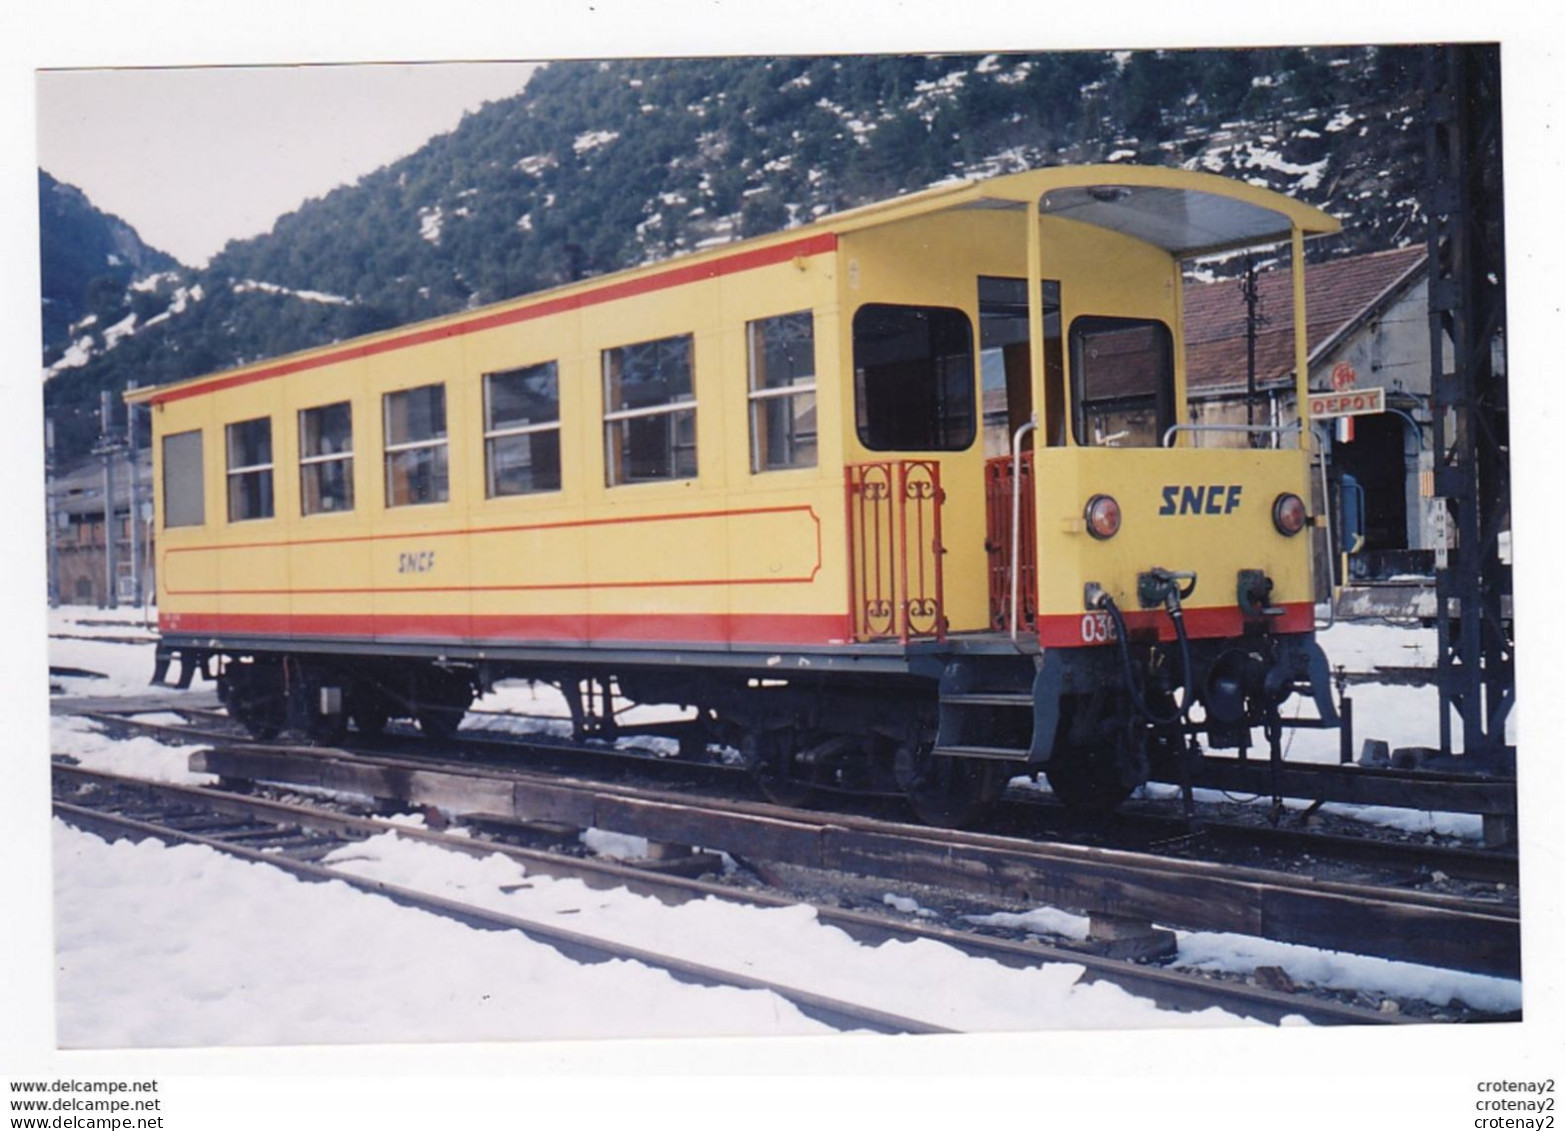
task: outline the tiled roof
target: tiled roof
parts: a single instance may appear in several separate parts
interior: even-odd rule
[[[1389,288],[1426,258],[1426,248],[1419,246],[1337,259],[1306,266],[1307,315],[1309,346],[1312,351],[1366,311]],[[1211,283],[1188,282],[1184,289],[1186,357],[1191,389],[1244,385],[1247,378],[1246,309],[1237,278]],[[1256,348],[1257,381],[1281,379],[1293,371],[1292,302],[1289,270],[1280,268],[1258,272],[1259,310],[1264,320],[1258,329]]]

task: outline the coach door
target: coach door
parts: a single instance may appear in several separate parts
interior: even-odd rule
[[[858,307],[853,320],[855,426],[860,452],[847,472],[855,629],[858,638],[910,638],[986,629],[989,621],[980,579],[986,567],[982,499],[984,466],[977,392],[975,335],[970,315],[960,308],[871,302]]]
[[[996,631],[1010,630],[1013,600],[1018,610],[1017,627],[1024,632],[1035,629],[1038,586],[1035,491],[1032,454],[1039,432],[1048,446],[1064,444],[1063,377],[1059,281],[1043,281],[1045,405],[1034,426],[1034,387],[1031,374],[1026,284],[1023,278],[979,277],[980,359],[985,463],[984,480],[989,624]]]

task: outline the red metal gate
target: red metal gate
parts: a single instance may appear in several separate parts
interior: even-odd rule
[[[1014,473],[1012,456],[989,459],[985,465],[986,539],[989,567],[989,608],[992,629],[1009,632],[1012,588],[1011,574]],[[1036,629],[1036,608],[1038,588],[1033,453],[1028,451],[1021,454],[1020,544],[1018,559],[1020,628],[1028,632]]]
[[[943,607],[943,555],[941,517],[944,495],[940,485],[940,464],[932,460],[892,460],[846,465],[850,601],[855,639],[895,637],[904,643],[917,636],[945,640],[946,622]]]

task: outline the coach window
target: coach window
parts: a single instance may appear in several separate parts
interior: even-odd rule
[[[985,454],[989,458],[1011,454],[1013,439],[1020,428],[1035,416],[1030,375],[1031,361],[1028,297],[1024,278],[979,276],[978,283],[979,317],[979,368]],[[1036,421],[1040,444],[1063,447],[1067,440],[1064,388],[1064,350],[1061,326],[1060,281],[1047,279],[1042,281],[1042,305],[1044,381],[1042,410]],[[1029,432],[1021,440],[1024,451],[1033,448],[1033,434]]]
[[[813,315],[804,311],[747,323],[752,472],[816,466],[817,460],[816,390]]]
[[[690,334],[604,350],[602,354],[605,396],[606,481],[609,486],[651,481],[687,479],[697,476],[696,411],[692,372],[693,339]]]
[[[351,404],[346,401],[301,411],[299,412],[301,511],[304,515],[348,511],[354,508]]]
[[[199,429],[165,436],[162,442],[162,463],[164,527],[172,527],[204,524],[203,434]]]
[[[484,376],[484,394],[487,497],[555,491],[561,488],[559,395],[557,365],[553,361]]]
[[[264,417],[227,425],[228,518],[230,522],[269,518],[274,514],[273,473],[270,418]]]
[[[435,384],[383,395],[384,416],[386,501],[388,507],[446,502],[449,497],[446,409],[444,385]]]
[[[858,308],[853,320],[853,340],[857,436],[867,448],[878,451],[959,451],[970,447],[976,435],[976,417],[973,339],[970,320],[962,311],[952,308],[870,304]]]
[[[1165,324],[1158,320],[1092,316],[1076,318],[1071,324],[1070,339],[1075,439],[1080,445],[1126,447],[1156,447],[1173,420],[1173,354],[1171,333]]]

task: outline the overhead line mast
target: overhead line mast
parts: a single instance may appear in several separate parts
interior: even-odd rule
[[[1429,220],[1431,382],[1436,464],[1434,484],[1454,536],[1437,547],[1436,589],[1438,605],[1441,754],[1453,754],[1452,715],[1461,719],[1463,755],[1481,769],[1506,770],[1514,766],[1514,749],[1505,743],[1505,725],[1515,699],[1511,565],[1501,558],[1501,534],[1510,530],[1508,379],[1505,362],[1506,284],[1504,241],[1500,52],[1497,43],[1430,46],[1423,52],[1428,106],[1428,193],[1424,207]]]

